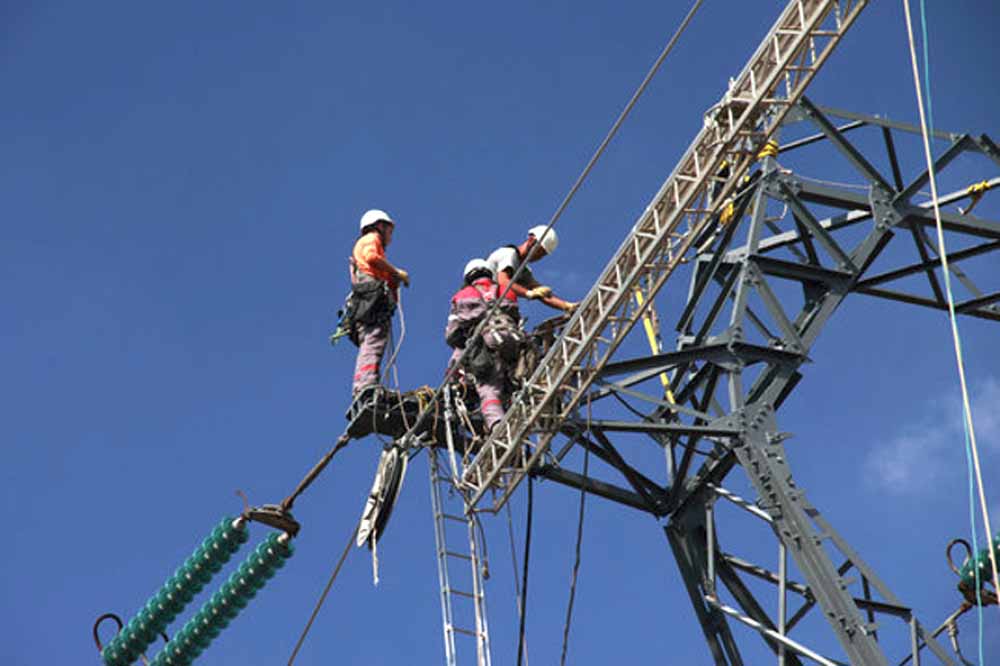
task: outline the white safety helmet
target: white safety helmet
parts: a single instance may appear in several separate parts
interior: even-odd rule
[[[391,217],[384,211],[377,209],[371,209],[364,213],[360,220],[360,231],[379,222],[384,221],[393,225],[395,224]]]
[[[528,230],[528,234],[534,237],[541,242],[541,246],[545,250],[546,254],[550,255],[554,252],[558,245],[558,237],[554,228],[550,228],[546,234],[546,226],[542,225],[538,225]]]
[[[488,262],[480,258],[476,258],[469,261],[465,266],[463,273],[463,279],[467,280],[469,276],[477,272],[481,272],[486,271],[489,275],[490,279],[495,279],[494,271],[493,270]]]

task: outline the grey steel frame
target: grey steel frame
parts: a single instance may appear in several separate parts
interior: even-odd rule
[[[705,229],[699,243],[703,249],[693,264],[687,305],[679,315],[677,351],[609,363],[602,367],[582,402],[638,397],[656,408],[633,421],[569,418],[557,426],[566,444],[544,456],[530,472],[666,519],[665,530],[716,666],[744,664],[729,618],[756,629],[781,664],[842,663],[792,638],[789,633],[815,608],[821,610],[850,664],[869,666],[889,664],[879,638],[880,617],[899,617],[911,635],[907,658],[918,664],[924,647],[943,665],[955,661],[808,500],[789,469],[775,413],[801,378],[800,370],[825,323],[851,292],[942,310],[948,309],[935,267],[940,263],[927,231],[935,222],[929,201],[914,204],[914,197],[927,181],[927,172],[904,184],[892,132],[914,132],[915,128],[875,117],[819,108],[803,96],[784,123],[811,123],[819,133],[783,146],[777,159],[767,156],[734,197],[735,221]],[[1000,283],[985,293],[958,267],[962,261],[1000,251],[1000,223],[942,209],[943,223],[950,236],[952,270],[966,292],[955,309],[965,316],[1000,321]],[[721,498],[770,526],[777,538],[778,573],[725,552],[718,543],[714,507]],[[865,192],[803,178],[778,165],[783,154],[820,142],[831,146],[848,161],[867,188]],[[667,451],[667,483],[653,481],[619,452],[610,437],[622,432],[644,432]],[[943,173],[959,157],[977,152],[997,167],[988,183],[1000,185],[1000,150],[988,137],[937,133],[950,144],[937,158],[935,170]],[[564,459],[574,447],[584,447],[622,475],[625,487],[569,471]],[[881,134],[893,175],[885,178],[844,134],[866,126]],[[735,467],[742,467],[759,498],[754,502],[745,501],[722,486]],[[746,585],[741,574],[775,584],[778,609],[775,615]],[[914,259],[886,271],[870,274],[875,259],[896,260],[900,252],[886,253],[895,238],[895,245],[912,243]],[[636,388],[667,370],[676,404]],[[894,282],[922,273],[931,296],[888,287]],[[944,207],[971,196],[966,189],[939,197]],[[790,555],[804,581],[789,581],[786,563]],[[768,202],[788,208],[782,220],[768,216]],[[817,207],[840,209],[841,213],[822,220],[812,211]],[[801,597],[801,606],[789,616],[788,593]],[[740,608],[727,605],[719,595],[719,581]],[[793,284],[802,295],[794,298],[778,283]],[[740,229],[746,234],[743,246],[733,242]],[[852,121],[838,129],[829,117]],[[852,587],[848,572],[860,577]],[[705,459],[696,469],[695,456]]]
[[[801,95],[863,9],[868,0],[791,0],[721,100],[707,113],[703,127],[574,314],[569,323],[469,466],[463,470],[462,484],[472,493],[471,503],[475,506],[491,488],[500,490],[493,509],[499,509],[526,474],[547,451],[560,424],[572,414],[602,370],[647,309],[650,302],[677,267],[696,254],[696,241],[753,161],[757,153]],[[633,293],[641,294],[644,305],[633,303]],[[723,162],[729,165],[728,176],[720,175]]]

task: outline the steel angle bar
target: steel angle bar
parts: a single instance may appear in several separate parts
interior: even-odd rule
[[[711,492],[717,496],[727,500],[768,523],[773,523],[774,521],[770,514],[760,508],[753,503],[730,491],[716,484],[710,483],[705,485]]]
[[[975,145],[968,135],[962,135],[957,139],[933,163],[934,173],[939,173],[959,155]],[[923,187],[929,182],[930,172],[926,170],[916,178],[901,192],[895,198],[896,202],[907,202]]]
[[[587,395],[584,402],[595,402],[613,395],[617,392],[622,392],[630,387],[655,378],[664,371],[663,367],[655,366],[653,368],[641,371],[633,374],[621,380],[615,382],[611,382],[603,380],[595,380],[594,384],[598,385],[600,388],[591,390]]]
[[[636,492],[655,510],[661,506],[665,497],[665,493],[657,492],[655,498],[643,483],[643,477],[626,462],[604,433],[600,431],[592,431],[600,445],[610,457],[614,460],[613,465],[626,479]]]
[[[859,173],[875,186],[887,192],[893,191],[893,189],[874,166],[848,141],[842,135],[829,121],[820,110],[813,105],[804,95],[799,101],[799,105],[803,112],[839,151],[843,154]]]
[[[871,287],[856,289],[857,293],[900,302],[944,311],[948,310],[947,305],[932,299],[892,290]],[[974,318],[1000,321],[1000,313],[992,309],[969,309],[960,313]]]
[[[837,263],[839,268],[843,270],[851,270],[855,268],[847,254],[805,206],[798,199],[786,182],[778,181],[777,185],[785,200],[798,222],[808,228],[811,233],[823,246],[829,254]]]
[[[949,211],[939,210],[942,226],[945,230],[992,239],[1000,239],[1000,223],[987,220],[970,215],[965,215]],[[914,220],[926,227],[932,227],[936,225],[935,214],[930,204],[923,203],[918,206],[904,206],[899,210],[905,218]]]
[[[706,601],[714,607],[729,616],[734,618],[774,640],[781,642],[794,651],[824,666],[841,666],[840,662],[829,659],[801,644],[749,617],[742,614],[737,610],[722,603],[718,599],[706,596]]]
[[[702,419],[711,420],[712,416],[704,412],[687,407],[677,402],[670,402],[666,400],[654,397],[642,392],[615,385],[612,392],[619,393],[630,396],[648,403],[656,405],[666,412],[675,412]]]
[[[945,303],[945,296],[938,279],[934,271],[934,266],[930,263],[931,259],[926,246],[920,234],[915,226],[911,224],[910,227],[911,236],[924,267],[924,271],[935,297],[935,300],[940,303]]]
[[[797,352],[804,352],[804,347],[799,332],[789,319],[780,302],[769,286],[763,274],[752,260],[747,264],[748,274],[754,281],[754,289],[765,305],[772,318],[777,324],[783,334],[782,342],[786,349]]]
[[[636,493],[619,487],[612,484],[573,472],[551,464],[541,464],[536,469],[536,475],[570,487],[583,490],[589,493],[657,516],[661,515],[655,506],[649,504],[643,497]]]
[[[778,154],[784,154],[803,147],[825,140],[828,136],[821,132],[806,137],[783,144],[778,149]],[[836,131],[842,134],[855,129],[866,126],[866,122],[858,120],[859,121],[853,121],[843,125],[835,127]]]
[[[887,603],[897,607],[904,607],[901,602],[875,572],[843,538],[811,503],[803,498],[803,508],[806,514],[829,538],[840,552],[846,557],[848,561],[876,590]],[[950,666],[954,663],[942,646],[932,637],[931,638],[920,624],[916,623],[916,633],[943,663]]]
[[[858,224],[872,218],[872,212],[867,209],[853,209],[843,214],[821,220],[819,224],[824,230],[831,232]],[[771,252],[785,246],[804,241],[801,231],[787,231],[761,240],[758,249],[758,253]],[[741,247],[730,251],[727,256],[730,261],[734,261],[739,256],[746,253],[746,247]]]
[[[868,194],[805,179],[801,178],[794,178],[794,191],[800,200],[825,206],[847,210],[870,210],[871,204]]]
[[[734,428],[708,425],[687,425],[680,423],[635,422],[603,420],[592,420],[590,424],[592,428],[604,431],[619,432],[675,434],[693,434],[703,437],[730,437],[739,435],[740,431]]]
[[[716,249],[707,261],[707,267],[700,272],[688,296],[688,301],[678,320],[676,331],[684,331],[688,328],[696,306],[708,285],[715,276],[724,257],[723,250],[730,245],[733,235],[746,211],[748,205],[753,198],[749,195],[753,190],[748,190],[746,194],[737,199],[732,220],[726,227]],[[758,183],[755,187],[759,187]]]
[[[904,185],[893,138],[889,127],[882,126],[881,130],[886,149],[887,155],[890,162],[890,166],[893,176],[893,183],[896,191],[899,192],[904,189]]]
[[[842,119],[859,121],[869,125],[898,130],[920,136],[922,132],[920,126],[908,123],[895,121],[876,115],[860,113],[822,105],[814,105],[817,109],[825,115]],[[934,138],[953,141],[960,137],[961,133],[954,133],[941,130],[933,130],[930,135]]]
[[[981,307],[991,305],[1000,300],[1000,292],[994,292],[964,301],[955,305],[956,312],[961,313],[968,313]],[[995,307],[989,308],[995,311]]]
[[[937,258],[930,258],[929,256],[919,263],[906,266],[889,271],[861,280],[856,284],[856,288],[864,288],[871,287],[897,280],[904,277],[933,269],[941,265],[941,260]],[[962,260],[977,256],[1000,249],[1000,241],[992,241],[969,248],[948,253],[947,257],[948,263],[957,263]],[[923,247],[922,240],[917,247]]]
[[[976,285],[960,267],[956,264],[949,264],[949,270],[956,278],[969,292],[975,298],[981,297],[983,294]],[[923,240],[925,246],[931,254],[937,256],[938,246],[933,242],[929,236],[927,226],[913,227],[910,228],[917,233],[914,234]]]
[[[765,568],[742,559],[728,553],[721,553],[723,559],[735,568],[759,579],[777,585],[780,583],[780,576],[777,574]],[[808,586],[792,581],[786,581],[786,585],[787,589],[794,592],[807,599],[813,598]]]
[[[818,283],[832,286],[837,285],[845,285],[854,278],[854,274],[844,271],[830,269],[814,263],[810,264],[783,260],[766,255],[756,254],[749,257],[763,274],[805,283]]]
[[[599,372],[595,372],[595,378],[600,378],[634,372],[638,370],[655,369],[657,374],[663,371],[672,369],[681,364],[700,359],[703,347],[698,347],[652,355],[606,364]]]
[[[743,666],[744,663],[725,616],[717,609],[706,603],[703,591],[703,582],[705,578],[705,563],[704,540],[700,538],[698,525],[686,525],[682,526],[672,523],[664,527],[664,532],[673,553],[691,602],[700,624],[713,659],[714,666]]]
[[[586,437],[581,433],[574,437],[574,443],[584,447],[591,453],[618,471],[621,471],[621,466],[624,462],[620,456],[616,457],[610,453],[602,446]],[[632,472],[634,476],[649,493],[660,496],[665,496],[667,489],[632,468]],[[561,461],[565,455],[556,457],[557,460]]]
[[[788,637],[785,633],[779,632],[775,624],[730,564],[723,558],[718,558],[716,565],[719,577],[748,617],[752,619],[771,632]],[[781,652],[780,646],[785,645],[779,641],[771,640],[767,633],[761,632],[763,638],[776,655]],[[786,664],[799,665],[801,663],[796,654],[786,655]]]

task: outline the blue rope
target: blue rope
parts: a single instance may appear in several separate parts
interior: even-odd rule
[[[974,479],[971,438],[969,428],[971,417],[963,401],[963,419],[962,419],[967,467],[970,524],[973,548],[973,556],[979,552],[975,512]],[[925,0],[920,0],[920,14],[922,34],[922,47],[925,95],[927,102],[927,111],[929,134],[933,133],[934,122],[931,90],[929,48]],[[983,612],[982,608],[980,569],[976,566],[975,571],[978,629],[978,657],[981,666],[984,662]],[[945,286],[950,300],[954,301],[951,286],[950,277],[946,271],[944,277]],[[956,336],[956,344],[961,358],[961,339],[958,333],[957,322],[953,322]]]

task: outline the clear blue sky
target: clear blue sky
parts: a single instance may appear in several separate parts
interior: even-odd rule
[[[685,11],[687,3],[269,3],[12,2],[0,9],[0,217],[0,286],[6,323],[0,330],[4,547],[0,604],[0,661],[6,664],[98,663],[89,626],[105,610],[130,616],[225,514],[239,512],[238,487],[256,504],[281,500],[343,428],[354,348],[325,341],[347,286],[345,263],[361,212],[384,207],[399,221],[390,256],[414,277],[404,302],[408,335],[398,363],[402,385],[437,384],[448,353],[442,337],[448,301],[467,259],[523,237],[526,227],[546,221]],[[854,296],[817,343],[805,379],[781,414],[795,471],[813,501],[927,624],[937,624],[960,602],[942,553],[948,539],[969,534],[955,371],[946,319],[941,314]],[[558,227],[563,245],[537,272],[571,300],[580,298],[698,129],[704,112],[741,67],[784,3],[708,1],[612,149]],[[599,500],[589,502],[570,662],[706,664],[710,660],[662,532],[652,519]],[[440,614],[424,458],[414,464],[380,551],[382,583],[372,588],[370,560],[359,550],[351,556],[299,660],[299,664],[441,664]],[[209,650],[202,664],[283,664],[367,495],[380,446],[372,440],[353,443],[297,506],[303,526],[296,556]],[[929,6],[935,119],[943,128],[1000,135],[995,3],[964,0]],[[916,115],[900,2],[880,2],[866,11],[809,92],[818,103],[914,120]],[[557,664],[571,567],[577,494],[543,483],[537,489],[528,639],[532,664]],[[997,324],[965,319],[961,326],[995,522],[1000,524],[1000,361]],[[516,624],[505,517],[487,523],[494,575],[488,588],[496,665],[514,662]],[[987,664],[1000,662],[1000,613],[987,611]],[[1000,267],[979,264],[985,289],[998,289]],[[961,624],[964,650],[974,656],[975,621]],[[1000,220],[999,194],[985,199],[979,213]],[[525,497],[513,501],[519,549]],[[811,176],[841,176],[815,163]],[[667,285],[675,303],[687,284]],[[547,314],[530,304],[526,310],[535,322]]]

